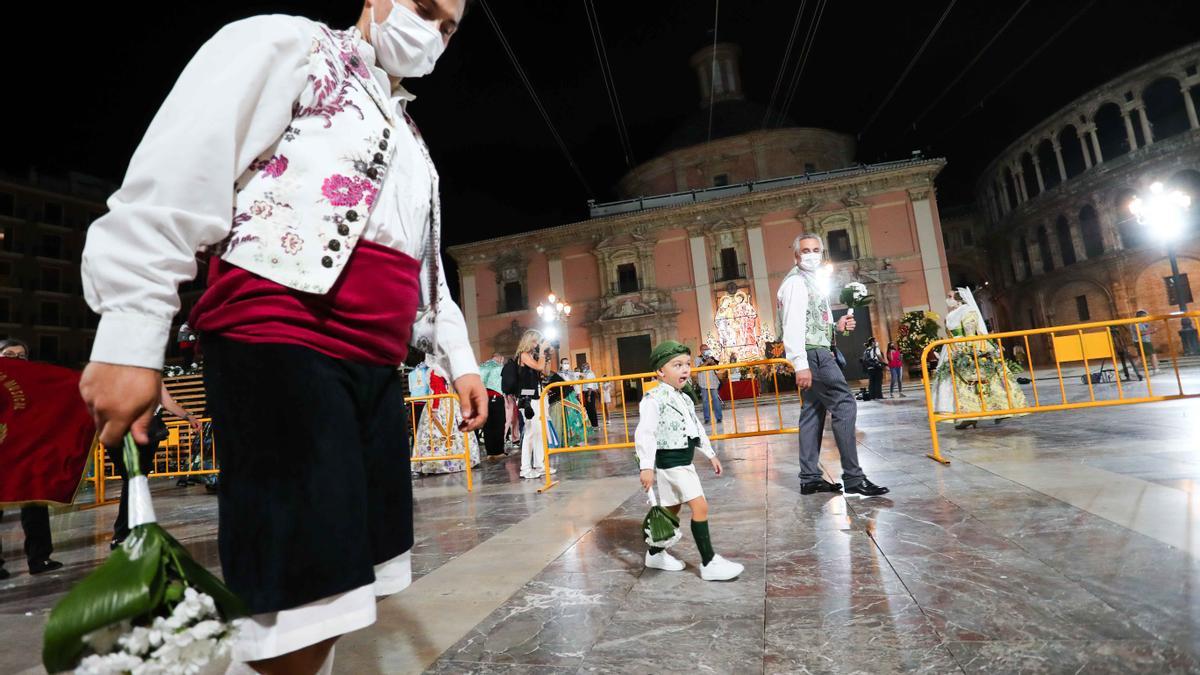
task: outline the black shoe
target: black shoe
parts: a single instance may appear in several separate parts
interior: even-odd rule
[[[807,483],[801,485],[801,495],[808,495],[816,493],[836,493],[841,491],[842,487],[841,483],[833,483],[823,480]]]
[[[0,580],[8,579],[12,574],[3,567],[0,567]]]
[[[121,537],[114,537],[110,542],[110,550],[115,550],[121,546],[126,538],[125,535]]]
[[[63,568],[63,563],[49,559],[48,559],[34,563],[32,561],[29,566],[29,570],[30,574],[34,575]]]
[[[844,492],[849,495],[855,495],[861,497],[875,497],[884,495],[890,492],[888,488],[876,485],[864,478],[860,483],[845,488]]]

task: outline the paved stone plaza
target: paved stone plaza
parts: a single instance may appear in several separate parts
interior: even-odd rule
[[[674,551],[689,567],[677,574],[643,569],[638,527],[646,509],[628,451],[588,453],[558,460],[560,485],[544,496],[517,477],[517,458],[482,466],[473,495],[464,492],[461,476],[417,479],[416,581],[410,589],[381,603],[378,624],[339,643],[335,673],[807,672],[811,673],[970,672],[1200,672],[1200,445],[1195,401],[1040,415],[964,431],[944,430],[944,452],[954,463],[943,467],[924,457],[930,443],[922,399],[860,403],[859,452],[869,478],[893,489],[887,498],[858,500],[826,495],[800,496],[794,437],[753,438],[719,444],[727,476],[701,471],[712,506],[712,536],[718,553],[747,565],[740,580],[723,584],[700,581],[697,554],[688,533]],[[66,589],[104,558],[114,506],[58,513],[53,520],[59,572],[32,578],[25,573],[16,510],[6,512],[2,533],[5,557],[14,577],[0,585],[0,672],[20,672],[37,667],[44,616]],[[162,480],[154,487],[159,518],[203,562],[216,568],[215,497]],[[822,462],[831,478],[839,475],[835,450],[828,445]],[[1156,388],[1175,385],[1172,373],[1155,377]],[[1067,394],[1086,397],[1086,387],[1074,385]],[[798,410],[794,400],[783,411],[792,420]],[[1183,384],[1200,385],[1200,374],[1188,375]]]

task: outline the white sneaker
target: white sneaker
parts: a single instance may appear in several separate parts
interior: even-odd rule
[[[722,581],[734,579],[740,575],[744,570],[744,566],[740,564],[728,561],[719,555],[715,555],[708,565],[702,565],[701,570],[701,578],[707,581]]]
[[[550,474],[553,475],[557,473],[557,469],[553,467],[552,466],[549,470]],[[544,475],[544,471],[543,474],[541,475]]]
[[[645,555],[645,567],[650,568],[668,571],[680,571],[685,569],[686,564],[672,556],[668,551],[664,550],[657,554],[651,555],[648,550]]]
[[[541,477],[543,474],[533,470],[522,470],[520,473],[521,478],[526,479],[535,479]]]

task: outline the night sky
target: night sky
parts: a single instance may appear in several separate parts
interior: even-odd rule
[[[788,114],[795,123],[859,134],[878,109],[878,116],[860,140],[859,159],[864,163],[904,157],[917,148],[950,160],[939,186],[943,206],[968,202],[979,170],[1019,134],[1077,96],[1125,70],[1200,37],[1200,2],[1185,0],[1134,2],[1095,0],[958,2],[888,105],[880,105],[945,9],[947,2],[841,2],[826,3]],[[583,219],[589,195],[601,201],[613,199],[612,187],[626,170],[586,17],[584,0],[490,0],[490,6],[590,187],[574,175],[512,67],[482,6],[473,8],[432,76],[408,84],[420,98],[410,109],[426,135],[443,177],[447,245]],[[91,2],[49,11],[5,44],[9,80],[5,98],[9,119],[1,169],[19,178],[32,166],[51,174],[76,170],[117,181],[152,115],[193,51],[224,23],[251,15],[275,12],[301,14],[346,27],[357,16],[360,2],[235,2],[135,3]],[[713,0],[594,0],[637,164],[656,155],[665,136],[698,108],[699,90],[687,58],[713,37]],[[767,104],[800,3],[794,0],[726,0],[720,4],[718,39],[740,43],[747,98]],[[958,84],[946,87],[1023,3],[1014,23]],[[820,0],[807,1],[785,83],[789,79]],[[1004,79],[1075,16],[1073,23],[1005,84]],[[916,119],[944,92],[946,96],[914,126]]]

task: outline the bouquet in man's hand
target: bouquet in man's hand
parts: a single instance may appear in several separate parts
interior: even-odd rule
[[[52,610],[44,634],[43,665],[52,673],[76,668],[75,673],[195,673],[208,662],[227,653],[237,628],[237,618],[248,614],[244,605],[223,583],[191,558],[187,550],[156,523],[147,482],[140,468],[137,449],[130,434],[125,437],[123,454],[128,473],[130,535],[100,567],[73,588]]]
[[[848,307],[850,312],[856,309],[868,306],[873,302],[874,298],[870,293],[865,285],[860,282],[855,281],[847,284],[842,290],[840,294],[840,302]],[[851,331],[843,331],[843,335],[849,335]]]

